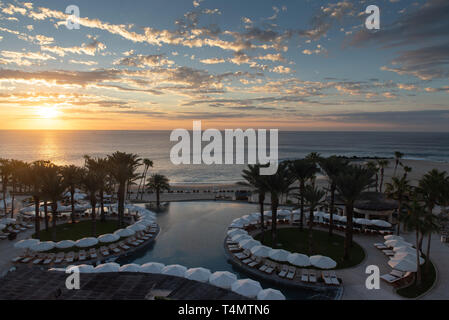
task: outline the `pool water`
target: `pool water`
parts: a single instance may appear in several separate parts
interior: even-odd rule
[[[206,201],[194,201],[190,202],[171,202],[164,209],[157,213],[157,222],[162,229],[155,243],[145,250],[119,260],[120,264],[129,263],[143,264],[149,262],[158,262],[166,264],[180,264],[189,268],[196,267],[203,267],[215,271],[229,271],[237,274],[238,278],[248,278],[249,276],[237,270],[227,261],[223,246],[224,239],[229,225],[236,218],[258,211],[258,206],[253,204],[234,202]],[[269,287],[281,290],[288,299],[331,299],[335,293],[331,290],[326,294],[304,289],[288,289],[260,281],[263,288]]]

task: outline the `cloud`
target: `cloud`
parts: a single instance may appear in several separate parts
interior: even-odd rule
[[[72,54],[76,54],[80,55],[83,54],[91,56],[95,56],[96,53],[106,50],[106,45],[99,41],[95,39],[86,45],[85,43],[80,46],[71,47],[49,46],[41,46],[41,50],[51,52],[58,55],[63,57],[67,54],[71,53]]]
[[[2,50],[0,53],[0,64],[15,64],[19,66],[29,66],[50,60],[55,60],[55,58],[47,54],[36,52],[22,52]]]
[[[124,58],[122,58],[114,62],[115,65],[135,67],[141,68],[148,67],[158,67],[168,65],[173,65],[175,61],[172,61],[166,58],[165,54],[159,54],[155,55],[134,55]]]
[[[221,58],[210,58],[208,59],[204,59],[200,60],[201,63],[208,64],[218,64],[226,62],[226,60]]]

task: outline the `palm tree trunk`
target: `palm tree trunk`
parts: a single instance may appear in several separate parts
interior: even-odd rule
[[[331,198],[329,211],[330,215],[329,233],[329,236],[332,237],[333,233],[333,216],[334,212],[335,194],[335,186],[333,183],[331,186]]]
[[[156,198],[157,206],[159,209],[160,205],[160,192],[159,188],[156,188]]]
[[[58,202],[54,201],[51,206],[52,208],[52,241],[55,242],[56,242],[56,237],[57,213],[57,203]]]
[[[3,205],[5,217],[7,215],[7,211],[6,194],[6,190],[7,188],[4,183],[2,187],[3,199]]]
[[[12,197],[11,208],[11,218],[14,218],[14,203],[15,199],[14,188],[13,186],[13,192],[11,196]]]
[[[75,190],[74,186],[71,186],[70,195],[71,193],[71,221],[73,225],[75,222],[75,205],[74,196]]]
[[[398,237],[400,234],[400,222],[402,210],[402,200],[399,200],[398,203],[398,216],[397,221],[398,219],[397,232]]]
[[[49,230],[48,213],[48,205],[47,201],[44,201],[44,213],[45,225],[45,229],[47,233]]]
[[[313,255],[313,224],[314,218],[313,213],[314,209],[312,205],[310,206],[309,219],[309,227],[308,231],[309,245],[309,254],[310,256]]]
[[[301,181],[300,184],[300,230],[303,230],[304,210],[304,198],[303,194],[304,190],[304,181]]]
[[[93,199],[91,199],[92,211],[92,237],[96,237],[96,201]],[[94,197],[95,199],[95,196]]]
[[[277,244],[277,215],[278,201],[279,201],[277,197],[272,195],[271,201],[272,217],[272,242],[273,248],[276,248]]]
[[[105,222],[106,220],[104,208],[104,191],[102,188],[100,191],[100,206],[101,206],[100,210],[101,222]]]
[[[264,221],[264,197],[266,196],[261,193],[259,193],[259,202],[261,218],[261,241],[263,245],[264,241],[264,228],[265,230]]]
[[[350,251],[352,244],[352,225],[353,207],[353,203],[348,203],[346,206],[347,223],[345,235],[344,250],[344,260],[349,260],[350,258]]]
[[[426,262],[425,262],[427,266],[427,262],[428,263],[430,259],[430,255],[431,241],[431,237],[432,233],[430,232],[429,231],[428,238],[427,248],[426,255]]]
[[[118,195],[118,227],[121,228],[122,226],[123,220],[124,206],[125,190],[126,192],[124,183],[120,183],[119,185],[118,192],[117,197]]]
[[[35,207],[35,237],[38,239],[40,239],[40,207],[40,202],[38,197],[34,197]]]
[[[419,251],[419,241],[420,243],[419,236],[419,232],[417,228],[416,233],[416,247],[417,265],[417,269],[416,282],[416,286],[420,286],[421,284],[421,272],[419,260],[420,256]]]
[[[384,170],[382,167],[380,177],[380,181],[379,192],[382,193],[383,182],[384,178]]]

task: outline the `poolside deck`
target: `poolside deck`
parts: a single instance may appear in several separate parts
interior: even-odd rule
[[[158,274],[134,273],[106,273],[80,274],[80,290],[66,290],[65,282],[68,274],[61,272],[51,272],[33,268],[21,267],[0,280],[0,299],[9,300],[133,300],[150,300],[152,296],[164,291],[168,293],[167,299],[178,300],[242,300],[247,299],[233,292],[210,285],[177,277]]]

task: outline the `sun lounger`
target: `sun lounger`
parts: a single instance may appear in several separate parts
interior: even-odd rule
[[[395,254],[396,253],[392,250],[383,250],[383,253],[388,256],[394,256]]]
[[[14,263],[20,262],[21,260],[27,257],[27,256],[23,254],[23,255],[18,256],[12,259],[11,261]]]
[[[241,252],[237,253],[234,255],[237,259],[242,260],[249,258],[249,255],[244,252]]]
[[[97,251],[93,248],[92,247],[89,251],[89,255],[91,259],[96,259],[97,257]]]
[[[380,278],[390,284],[392,284],[398,281],[399,280],[401,279],[397,277],[390,274],[385,274],[381,276],[380,277]]]
[[[303,270],[301,276],[301,281],[304,282],[309,282],[309,270]]]
[[[268,263],[268,267],[263,271],[268,274],[272,274],[274,272],[275,268],[275,264],[270,262]]]
[[[69,263],[73,262],[75,258],[75,253],[72,251],[68,253],[65,257],[65,261]]]
[[[328,285],[333,285],[333,283],[330,276],[328,272],[323,271],[322,274],[322,278],[325,284]]]
[[[127,246],[123,241],[119,243],[119,247],[123,249],[124,250],[129,250],[130,248],[131,247]]]
[[[101,247],[100,248],[100,253],[104,256],[109,256],[110,254],[107,248],[103,246]]]
[[[278,275],[279,277],[284,278],[287,276],[288,272],[288,267],[287,265],[283,265],[281,270]]]
[[[286,278],[292,280],[294,277],[296,272],[296,268],[292,266],[291,265],[288,269],[289,272],[288,273],[286,276]]]
[[[65,256],[63,252],[59,252],[61,253],[56,254],[55,258],[54,263],[57,264],[61,263],[64,259]]]
[[[263,265],[259,267],[259,271],[260,271],[264,272],[268,267],[268,266],[265,262]]]
[[[78,258],[79,261],[83,261],[86,260],[86,252],[84,250],[80,250],[82,251],[79,251]]]
[[[231,246],[227,248],[229,249],[229,251],[234,253],[235,252],[243,251],[242,250],[240,247],[236,246]]]
[[[36,265],[41,263],[46,257],[46,256],[42,254],[38,254],[38,256],[33,260],[33,264]]]
[[[116,254],[119,254],[121,252],[119,248],[118,248],[116,244],[111,244],[110,246],[109,244],[109,249]]]
[[[28,263],[36,257],[34,256],[36,255],[33,254],[29,255],[20,261],[23,263]]]
[[[8,237],[8,235],[3,233],[0,233],[0,239],[2,240],[6,240]]]
[[[252,262],[251,262],[247,265],[252,268],[257,266],[261,263],[261,259],[257,257],[255,257]]]
[[[309,274],[309,282],[312,283],[316,283],[317,281],[316,275],[315,271],[310,271]]]
[[[378,249],[383,250],[388,249],[387,245],[386,247],[385,244],[381,243],[375,243],[374,246]]]
[[[53,253],[49,253],[51,254],[48,254],[43,262],[44,265],[48,265],[49,264],[54,260],[55,256],[55,254]]]
[[[251,263],[253,261],[250,256],[249,258],[247,258],[243,260],[242,259],[242,263],[247,264]]]
[[[405,272],[400,271],[396,270],[393,269],[390,273],[392,275],[396,277],[400,278],[404,277],[405,273]]]

